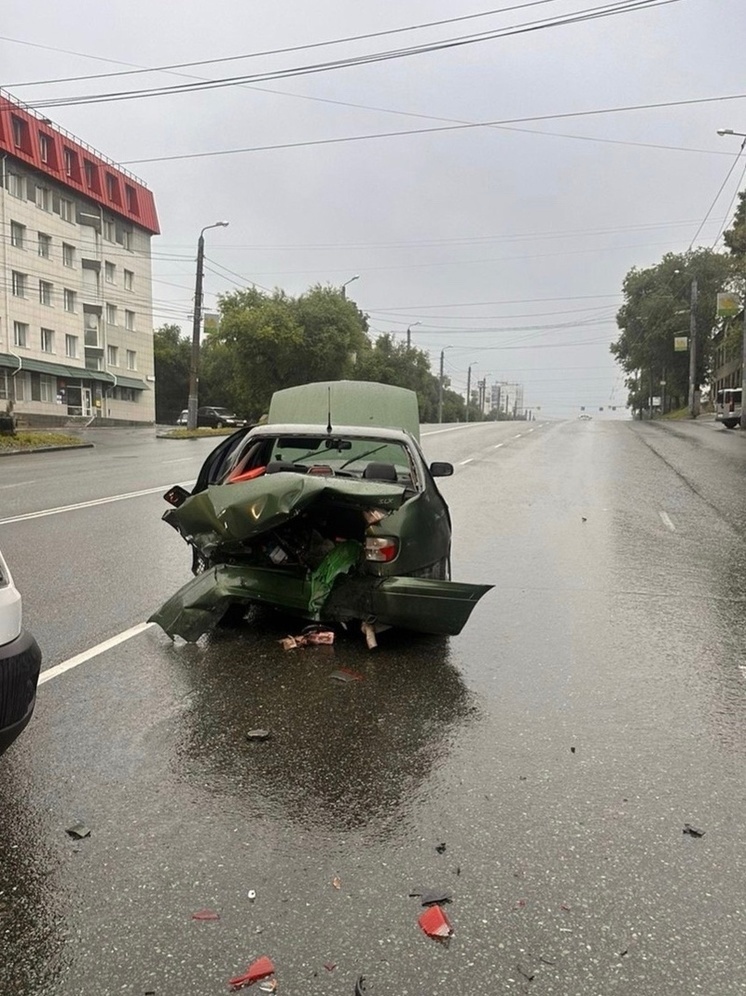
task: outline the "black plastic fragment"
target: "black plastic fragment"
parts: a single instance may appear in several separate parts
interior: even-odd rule
[[[427,906],[435,904],[443,904],[451,902],[451,894],[446,891],[431,890],[429,891],[420,892],[420,901],[422,906]]]
[[[438,845],[436,845],[435,849],[439,854],[443,854],[446,850],[446,843],[443,842]]]
[[[366,989],[365,980],[364,976],[361,975],[358,979],[355,986],[355,996],[364,996]]]
[[[78,823],[66,829],[66,833],[72,838],[77,840],[85,838],[91,835],[91,831],[88,827],[81,823]]]
[[[683,829],[683,833],[697,838],[704,837],[705,831],[694,826],[686,822]]]

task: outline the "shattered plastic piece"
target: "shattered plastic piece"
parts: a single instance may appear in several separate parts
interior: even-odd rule
[[[88,827],[81,823],[78,823],[66,829],[67,834],[74,839],[82,839],[91,835],[91,831]]]
[[[436,851],[440,854],[441,854],[445,853],[446,847],[446,843],[444,842],[436,846]]]
[[[246,734],[246,739],[250,741],[265,741],[270,738],[270,733],[267,729],[258,728],[248,731]]]
[[[283,649],[287,651],[298,648],[298,644],[294,637],[290,636],[281,639],[279,642]]]
[[[446,891],[431,890],[420,893],[420,901],[422,906],[428,906],[436,904],[447,903],[451,902],[452,897],[450,893]]]
[[[249,965],[245,973],[230,980],[229,985],[234,991],[250,985],[275,973],[275,966],[269,957],[265,956],[261,956]]]
[[[256,890],[252,889],[247,892],[247,897],[251,902],[255,901],[256,897]]]
[[[300,647],[322,645],[330,645],[334,643],[334,632],[327,629],[318,630],[314,629],[297,636],[290,635],[278,641],[285,651],[296,649]]]
[[[436,939],[442,939],[450,937],[453,933],[453,929],[444,911],[437,904],[429,907],[422,913],[418,919],[418,923],[421,928],[427,935]]]
[[[203,909],[192,913],[191,918],[197,921],[216,921],[220,919],[220,914],[215,911],[207,909]]]
[[[330,678],[345,683],[356,681],[363,681],[364,679],[363,675],[348,668],[342,668],[330,674]]]
[[[335,876],[332,880],[332,886],[337,890],[341,889],[341,879],[337,876]]]
[[[369,650],[375,649],[378,647],[376,636],[375,626],[369,622],[363,621],[361,624],[361,630],[365,637],[367,646]]]
[[[365,981],[365,977],[361,975],[358,979],[356,983],[355,990],[355,996],[364,996],[366,989]]]
[[[324,967],[328,972],[332,972],[336,967],[336,963],[329,962],[325,962],[327,963],[324,963]]]
[[[272,993],[276,992],[277,988],[277,979],[272,979],[262,983],[258,987],[260,991],[267,993]]]
[[[573,755],[576,751],[576,747],[575,746],[571,746],[570,749],[571,753],[573,753]]]
[[[690,835],[697,838],[704,837],[705,831],[694,826],[686,822],[683,829],[683,833]]]
[[[525,978],[529,981],[533,981],[535,974],[535,970],[528,966],[523,963],[519,963],[517,966],[517,971]]]

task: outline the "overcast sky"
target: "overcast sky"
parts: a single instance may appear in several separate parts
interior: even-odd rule
[[[661,6],[414,55],[287,78],[200,91],[44,109],[52,120],[139,175],[154,192],[163,234],[154,241],[155,323],[176,322],[189,332],[197,237],[202,227],[226,219],[231,227],[206,232],[205,307],[214,307],[217,294],[251,283],[297,295],[316,282],[338,286],[357,275],[346,291],[369,316],[372,333],[391,331],[428,351],[436,373],[441,356],[454,388],[464,392],[469,365],[473,380],[523,382],[526,406],[562,418],[626,403],[623,378],[609,353],[625,272],[690,247],[739,151],[740,139],[717,136],[720,126],[746,132],[746,7],[743,0],[675,0]],[[402,0],[374,3],[357,0],[134,0],[109,4],[79,0],[3,0],[2,86],[26,103],[272,72],[431,44],[600,8],[603,0]],[[694,245],[714,245],[743,177],[739,161]],[[234,57],[250,58],[145,74],[37,85],[30,82]],[[740,95],[734,99],[613,112],[609,109]],[[529,118],[534,121],[420,133],[458,123],[505,122]],[[494,11],[486,15],[425,28],[417,26]],[[419,134],[333,141],[409,130]],[[377,37],[319,45],[353,36],[392,31]],[[315,46],[266,56],[257,53],[300,46]],[[238,149],[251,150],[217,157],[199,154]]]

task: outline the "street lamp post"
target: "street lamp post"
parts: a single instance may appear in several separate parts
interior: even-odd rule
[[[407,338],[406,343],[407,347],[407,351],[409,351],[411,347],[411,330],[412,328],[422,324],[420,321],[418,321],[411,324],[407,327]]]
[[[469,418],[469,405],[470,401],[471,381],[471,372],[473,366],[469,365],[467,373],[466,405],[465,412],[465,420],[468,424]]]
[[[450,346],[445,346],[441,351],[440,355],[439,378],[438,418],[438,423],[442,423],[443,399],[444,364],[444,356],[445,350],[451,348]]]
[[[202,312],[202,295],[204,252],[204,232],[209,229],[219,227],[227,227],[229,223],[222,221],[204,227],[199,234],[198,246],[193,321],[191,361],[188,403],[187,429],[194,430],[197,426],[198,392],[200,352],[200,335]]]
[[[697,336],[696,309],[698,293],[697,280],[696,276],[691,280],[690,303],[690,344],[689,367],[689,406],[691,418],[696,418],[698,414],[696,373],[697,353]]]
[[[359,279],[359,275],[355,275],[346,282],[342,284],[341,289],[342,298],[346,300],[346,286],[354,281]]]
[[[746,300],[743,304],[742,356],[741,358],[742,368],[741,387],[742,393],[740,429],[746,430],[746,327]],[[743,140],[741,144],[741,153],[746,147],[746,133],[737,132],[731,129],[718,129],[718,135],[722,136],[729,135],[741,137]]]

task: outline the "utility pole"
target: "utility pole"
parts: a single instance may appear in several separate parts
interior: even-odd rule
[[[406,344],[408,353],[411,348],[411,329],[416,326],[423,324],[419,321],[409,325],[407,328],[407,337]]]
[[[199,236],[198,243],[193,320],[192,341],[189,387],[187,429],[194,430],[197,426],[198,393],[200,352],[200,335],[202,314],[204,251],[204,232],[211,228],[228,226],[228,222],[219,222],[202,229]]]
[[[444,349],[442,349],[440,355],[439,380],[438,420],[438,423],[442,423],[443,399],[444,360]]]
[[[466,408],[465,421],[468,422],[469,420],[469,404],[470,400],[471,370],[471,364],[468,368],[467,378],[466,401]]]
[[[746,303],[744,303],[743,331],[742,350],[742,390],[741,417],[740,426],[741,430],[746,430],[746,339]]]
[[[691,280],[690,314],[689,394],[689,406],[691,419],[698,416],[696,372],[697,368],[697,338],[696,309],[698,292],[696,275]]]

